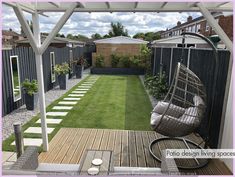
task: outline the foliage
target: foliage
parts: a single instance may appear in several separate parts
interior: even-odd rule
[[[128,55],[124,55],[120,57],[120,62],[121,62],[123,67],[125,68],[129,68],[131,64],[130,57]]]
[[[146,46],[148,45],[141,45],[140,53],[140,57],[142,62],[142,67],[144,67],[146,71],[146,72],[148,75],[151,71],[151,57],[152,53],[151,49]]]
[[[69,34],[68,33],[67,38],[74,40],[87,41],[89,38],[86,36],[80,34],[76,35]]]
[[[104,67],[104,56],[100,54],[101,55],[97,55],[96,57],[95,66],[98,67]]]
[[[133,55],[135,56],[131,56],[130,59],[131,67],[141,67],[141,59],[139,55]]]
[[[81,66],[85,65],[85,61],[86,61],[82,56],[79,60],[78,58],[77,65],[81,65]]]
[[[117,67],[120,60],[120,56],[116,55],[117,54],[112,54],[111,57],[111,65],[113,68]]]
[[[68,74],[70,69],[68,64],[66,63],[61,63],[63,64],[59,64],[55,65],[55,68],[54,69],[56,74],[60,75],[63,74]]]
[[[110,37],[119,36],[128,36],[128,31],[124,29],[124,26],[119,22],[115,23],[111,22],[111,30],[109,31],[109,35]]]
[[[144,82],[145,83],[145,87],[147,88],[152,96],[157,99],[163,99],[167,92],[168,91],[168,87],[166,79],[165,73],[161,73],[163,74],[158,73],[156,76],[151,76],[146,78]]]
[[[149,32],[145,33],[138,33],[133,36],[133,38],[139,38],[147,41],[151,41],[160,39],[161,37],[159,32]]]
[[[36,80],[34,80],[30,81],[29,79],[25,79],[23,83],[22,84],[23,89],[27,92],[26,93],[30,95],[31,96],[36,93],[38,92],[38,84]]]
[[[94,39],[102,39],[102,36],[100,34],[96,33],[92,35],[91,38]]]

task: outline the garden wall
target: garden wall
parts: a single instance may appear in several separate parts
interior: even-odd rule
[[[35,55],[31,47],[17,47],[19,48],[14,48],[10,50],[2,50],[2,65],[3,63],[2,69],[3,73],[2,90],[3,99],[2,97],[2,104],[3,116],[22,106],[25,102],[24,97],[22,91],[21,99],[15,102],[14,103],[13,96],[12,81],[10,65],[10,56],[18,55],[20,74],[20,78],[21,84],[26,78],[31,79],[37,79],[36,72],[36,68]],[[51,82],[51,71],[50,56],[50,52],[55,52],[55,63],[60,64],[64,62],[69,62],[69,53],[71,49],[73,52],[73,60],[77,59],[84,54],[84,48],[82,47],[71,48],[67,47],[61,48],[48,47],[44,53],[42,57],[43,61],[43,66],[44,86],[45,92],[51,90],[54,86],[58,85],[57,81],[54,83]]]
[[[95,66],[96,57],[97,55],[101,55],[104,56],[104,67],[111,67],[111,54],[123,55],[127,55],[131,56],[138,55],[140,52],[141,44],[96,44],[96,53],[92,53],[92,66]]]
[[[153,48],[152,51],[153,53],[151,63],[152,69],[152,73],[155,75],[160,72],[165,72],[169,84],[171,83],[174,73],[177,62],[180,62],[182,57],[182,63],[190,68],[202,81],[205,86],[207,94],[207,111],[203,120],[201,126],[197,131],[203,136],[205,136],[208,130],[208,125],[209,117],[212,117],[211,123],[210,138],[210,145],[212,148],[216,148],[218,143],[218,139],[220,131],[221,117],[222,113],[224,96],[227,76],[228,72],[228,68],[230,56],[230,52],[226,50],[218,50],[219,62],[218,64],[219,68],[216,84],[216,94],[213,107],[211,113],[208,108],[211,108],[212,104],[213,80],[215,68],[215,58],[212,49],[194,49],[196,48],[189,49],[185,49],[182,56],[182,48]]]

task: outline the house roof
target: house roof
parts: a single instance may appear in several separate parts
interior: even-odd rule
[[[55,37],[52,42],[53,43],[70,43],[82,45],[85,45],[85,43],[81,41],[69,39],[70,38]],[[29,43],[29,40],[27,39],[24,39],[16,41],[18,43]],[[41,36],[42,43],[46,38],[46,36]]]
[[[21,35],[13,31],[7,30],[2,30],[2,35],[11,36],[21,36]]]
[[[167,44],[166,43],[170,44],[168,43],[173,44],[178,44],[182,43],[182,38],[184,37],[180,35],[181,36],[176,36],[163,39],[153,41],[151,44],[163,43]],[[205,41],[200,38],[193,36],[185,35],[185,44],[208,44]]]
[[[107,38],[105,39],[95,40],[94,43],[101,43],[116,44],[147,44],[148,42],[149,41],[145,41],[140,39],[136,39],[124,36],[116,36],[118,37]]]

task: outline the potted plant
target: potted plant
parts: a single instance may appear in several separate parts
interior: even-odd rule
[[[36,107],[38,100],[38,85],[36,80],[34,80],[30,81],[29,79],[25,79],[25,80],[22,84],[23,89],[25,93],[24,96],[25,94],[25,99],[26,109],[29,110],[34,110],[35,106]]]
[[[70,69],[68,64],[66,63],[61,63],[63,64],[59,64],[55,65],[55,72],[57,75],[60,88],[61,89],[66,90],[66,76],[69,72]]]
[[[84,69],[85,60],[82,56],[77,62],[75,66],[75,70],[76,78],[82,78],[83,71]]]

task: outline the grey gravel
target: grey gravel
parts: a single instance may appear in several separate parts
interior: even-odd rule
[[[10,136],[13,132],[13,125],[15,122],[19,122],[23,125],[25,124],[40,112],[39,109],[39,103],[35,109],[36,110],[31,111],[27,110],[25,105],[22,106],[16,110],[7,115],[2,118],[2,139],[4,140]],[[72,78],[68,80],[67,81],[67,89],[65,90],[60,90],[58,85],[53,89],[45,93],[45,98],[46,106],[47,106],[67,92],[70,89],[88,76],[89,76],[91,70],[87,69],[85,71],[84,69],[83,78],[81,79]]]
[[[144,75],[139,75],[139,77],[141,81],[141,82],[143,85],[147,94],[148,94],[149,98],[153,108],[157,105],[158,101],[157,99],[153,97],[145,87],[144,84]]]

